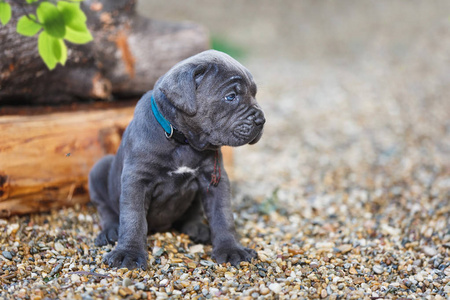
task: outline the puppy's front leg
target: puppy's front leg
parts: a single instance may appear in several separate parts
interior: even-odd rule
[[[148,227],[146,217],[145,192],[145,181],[137,176],[133,167],[124,168],[121,179],[120,212],[120,219],[118,243],[114,250],[109,253],[104,257],[104,261],[113,267],[133,269],[138,267],[146,271],[148,258],[147,247],[147,233]]]
[[[237,239],[231,207],[230,186],[226,173],[222,169],[222,176],[217,186],[210,186],[208,188],[210,177],[205,176],[202,183],[207,184],[202,190],[202,202],[205,213],[207,217],[211,232],[211,239],[213,247],[212,257],[219,263],[229,262],[233,265],[237,265],[242,261],[249,261],[256,256],[256,252],[252,249],[246,248],[241,245]]]

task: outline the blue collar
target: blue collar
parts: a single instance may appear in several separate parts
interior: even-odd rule
[[[156,119],[163,129],[164,129],[166,137],[169,139],[173,138],[174,139],[178,142],[184,144],[188,144],[188,142],[185,136],[179,131],[174,127],[172,125],[167,119],[165,119],[158,109],[152,93],[151,98],[151,105],[152,111]]]
[[[171,136],[173,133],[173,128],[169,121],[164,118],[158,109],[155,101],[153,95],[151,95],[151,103],[152,111],[159,124],[162,126],[166,133],[166,136]]]

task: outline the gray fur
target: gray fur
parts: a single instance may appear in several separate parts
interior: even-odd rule
[[[256,256],[255,251],[244,247],[237,241],[230,200],[230,184],[222,163],[220,149],[222,145],[237,146],[256,143],[261,138],[264,121],[264,114],[255,101],[256,86],[249,71],[225,53],[209,50],[180,62],[158,80],[152,91],[147,92],[137,104],[133,119],[125,131],[117,154],[106,156],[96,163],[89,175],[89,185],[92,202],[97,206],[100,215],[102,230],[95,242],[99,246],[118,242],[114,250],[107,254],[104,259],[111,267],[147,268],[147,233],[165,231],[174,228],[189,235],[193,241],[203,243],[212,242],[213,248],[212,256],[219,263],[230,262],[234,265]],[[152,93],[161,114],[186,136],[189,144],[184,145],[166,137],[164,131],[152,113],[150,100]],[[220,151],[219,162],[222,167],[221,179],[217,186],[210,185],[214,167],[216,150]],[[225,96],[233,92],[238,96],[232,101],[225,100]],[[209,225],[203,223],[205,214]]]

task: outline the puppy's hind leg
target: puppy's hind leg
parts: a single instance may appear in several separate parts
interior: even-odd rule
[[[179,231],[188,235],[193,242],[198,243],[207,244],[211,244],[211,238],[210,229],[208,225],[204,223],[205,218],[203,212],[201,201],[197,195],[190,207],[188,209],[174,225],[174,228]]]
[[[112,154],[104,157],[95,164],[89,175],[89,187],[90,197],[93,203],[95,204],[100,215],[102,230],[95,240],[95,246],[103,246],[108,244],[113,244],[118,240],[119,216],[111,206],[111,199],[109,199],[108,190],[108,176],[111,164],[114,157]]]

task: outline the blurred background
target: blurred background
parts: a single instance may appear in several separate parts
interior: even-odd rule
[[[284,58],[300,61],[323,60],[349,60],[364,59],[365,55],[378,53],[378,56],[390,55],[384,58],[399,59],[419,46],[425,39],[445,37],[445,30],[448,29],[450,4],[446,1],[436,1],[432,3],[421,1],[398,1],[394,3],[390,1],[299,1],[287,0],[283,1],[253,0],[243,2],[238,0],[224,1],[213,1],[197,0],[186,2],[174,0],[162,1],[140,0],[137,5],[140,14],[156,19],[182,21],[188,20],[202,24],[208,28],[216,45],[228,44],[242,51],[232,51],[234,55],[245,54],[250,57],[259,57]]]
[[[237,189],[244,194],[249,194],[263,201],[275,190],[278,198],[307,214],[313,210],[311,206],[299,204],[299,199],[312,199],[318,209],[326,207],[350,187],[376,193],[387,192],[392,186],[405,185],[414,178],[430,183],[430,178],[442,178],[441,186],[449,193],[450,187],[449,171],[450,143],[450,1],[271,1],[267,0],[233,1],[151,1],[141,0],[138,10],[141,14],[156,19],[183,21],[188,20],[204,25],[211,33],[213,48],[227,52],[247,66],[253,74],[258,85],[258,100],[266,113],[267,119],[264,138],[257,145],[238,148],[235,153]]]

